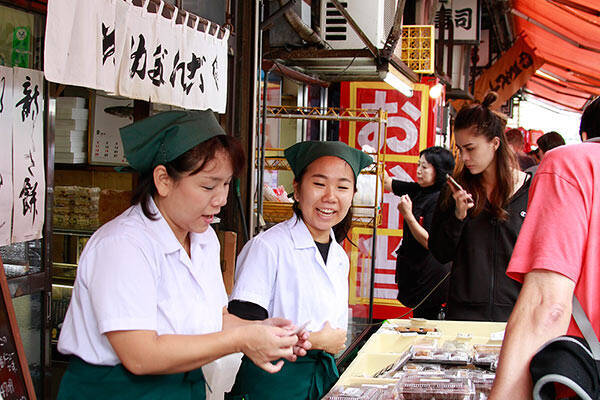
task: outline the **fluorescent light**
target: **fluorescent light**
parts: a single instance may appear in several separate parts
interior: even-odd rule
[[[407,97],[412,97],[413,94],[412,85],[404,81],[408,80],[402,76],[402,78],[395,74],[391,70],[385,73],[383,80],[392,87],[400,92]]]
[[[561,82],[561,80],[557,78],[557,77],[545,72],[541,69],[537,69],[539,70],[536,70],[535,75],[537,75],[556,82]]]

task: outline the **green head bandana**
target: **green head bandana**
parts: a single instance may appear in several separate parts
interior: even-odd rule
[[[310,163],[319,158],[325,156],[334,156],[340,158],[348,163],[354,172],[355,180],[363,168],[373,163],[372,158],[364,152],[357,149],[353,148],[342,142],[336,141],[305,141],[293,145],[285,150],[284,154],[295,176],[299,177],[302,172]]]
[[[205,111],[170,111],[157,114],[121,128],[120,132],[124,148],[124,153],[131,167],[141,173],[150,171],[156,166],[171,161],[197,145],[213,137],[226,134],[211,110]]]

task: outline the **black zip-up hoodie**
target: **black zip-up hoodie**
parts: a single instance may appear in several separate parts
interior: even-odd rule
[[[506,209],[509,215],[508,221],[500,221],[492,215],[486,207],[476,218],[469,215],[462,221],[456,218],[454,201],[450,200],[450,208],[444,209],[441,195],[435,210],[428,244],[431,252],[440,263],[453,262],[448,300],[447,319],[477,321],[507,321],[516,301],[521,285],[507,276],[506,271],[515,243],[526,213],[531,176],[528,176],[525,182],[509,201]]]

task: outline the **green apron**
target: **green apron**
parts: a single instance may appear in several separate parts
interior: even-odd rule
[[[72,357],[68,367],[62,379],[57,400],[73,400],[77,399],[96,400],[106,399],[117,400],[152,400],[156,399],[167,400],[204,400],[206,396],[204,375],[201,368],[185,373],[162,375],[135,375],[126,370],[121,364],[113,367],[109,366],[100,366],[89,364],[77,357]]]
[[[271,374],[258,367],[248,358],[244,356],[234,385],[231,392],[225,395],[226,400],[269,400],[273,399],[300,400],[317,400],[322,398],[337,381],[339,374],[333,356],[321,350],[310,350],[306,356],[300,357],[294,362],[286,361],[279,373]]]

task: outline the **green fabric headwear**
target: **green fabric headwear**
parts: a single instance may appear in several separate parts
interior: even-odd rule
[[[285,150],[284,154],[295,176],[299,177],[302,172],[310,163],[319,158],[325,156],[334,156],[340,158],[348,163],[354,172],[355,180],[363,168],[373,163],[372,158],[364,152],[357,149],[353,148],[342,142],[336,141],[305,141],[293,145]]]
[[[131,167],[141,173],[149,172],[155,167],[173,160],[197,145],[213,137],[226,134],[211,111],[167,111],[149,117],[119,129],[124,148],[124,153]]]

